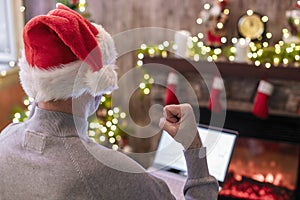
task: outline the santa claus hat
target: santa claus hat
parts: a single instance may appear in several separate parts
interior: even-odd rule
[[[72,97],[78,97],[84,93],[89,93],[95,96],[111,91],[117,88],[117,75],[115,71],[115,61],[117,55],[112,37],[99,25],[90,23],[80,15],[62,4],[58,4],[57,8],[51,11],[46,15],[37,16],[28,22],[25,27],[23,35],[24,43],[24,52],[22,57],[19,62],[20,68],[20,77],[21,83],[27,95],[36,99],[36,101],[45,101],[62,99],[66,99]]]

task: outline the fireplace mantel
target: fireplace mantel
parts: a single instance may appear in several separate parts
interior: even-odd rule
[[[300,68],[296,67],[288,66],[272,66],[269,68],[262,66],[257,66],[250,64],[244,63],[222,62],[215,62],[216,66],[217,66],[220,73],[223,77],[240,77],[262,79],[266,78],[271,79],[276,79],[294,81],[300,81]],[[176,58],[149,57],[145,57],[143,60],[143,64],[153,63],[157,63],[166,65],[175,69],[180,72],[196,72],[195,66],[200,67],[209,63],[206,61],[198,61],[198,62],[191,60]],[[207,73],[211,73],[208,70]]]

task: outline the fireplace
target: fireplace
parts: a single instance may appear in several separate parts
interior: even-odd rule
[[[223,188],[220,192],[219,199],[224,200],[230,199],[265,200],[288,200],[299,199],[299,187],[300,151],[300,127],[299,118],[276,116],[271,116],[265,120],[261,120],[255,117],[250,113],[235,111],[227,111],[225,123],[224,127],[239,131],[239,134],[230,164],[227,177]],[[209,124],[211,112],[206,108],[200,108],[200,123]]]
[[[299,162],[299,146],[291,143],[275,142],[266,140],[250,138],[238,138],[233,155],[229,169],[229,173],[223,188],[219,195],[221,196],[242,199],[255,199],[286,200],[295,199],[295,192],[297,184],[297,178]]]
[[[300,84],[298,75],[300,71],[290,67],[282,67],[267,69],[263,67],[257,67],[245,64],[235,63],[215,63],[225,81],[227,108],[224,128],[235,130],[239,132],[239,136],[237,141],[229,168],[229,172],[223,189],[220,193],[219,199],[243,199],[275,200],[285,199],[292,200],[300,199],[300,118],[297,114],[297,110],[300,105]],[[197,62],[174,58],[151,58],[147,57],[143,59],[146,69],[154,69],[150,72],[155,71],[160,64],[168,66],[179,72],[189,81],[197,95],[198,101],[198,105],[194,105],[194,109],[200,109],[200,116],[199,123],[217,126],[222,123],[222,117],[224,113],[220,114],[220,122],[215,114],[216,120],[211,121],[211,112],[207,108],[207,104],[209,97],[209,87],[204,83],[203,79],[212,80],[214,76],[210,70],[211,65],[205,61]],[[269,100],[270,114],[268,118],[263,120],[255,117],[251,112],[256,91],[258,81],[266,77],[275,85],[275,91]],[[152,95],[151,100],[153,104],[163,104],[165,88],[155,84],[152,88]],[[153,73],[154,79],[165,80],[167,76],[167,72],[159,71],[159,73]],[[185,87],[179,84],[177,92],[186,92],[184,97],[190,96]],[[194,67],[203,69],[200,77]]]

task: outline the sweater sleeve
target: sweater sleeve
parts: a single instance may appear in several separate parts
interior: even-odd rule
[[[186,183],[184,187],[184,195],[186,200],[193,200],[197,199],[206,200],[211,200],[218,199],[218,185],[217,180],[213,177],[209,175],[206,157],[206,148],[205,147],[198,149],[192,149],[184,151],[184,153],[187,165],[188,173],[188,177]]]

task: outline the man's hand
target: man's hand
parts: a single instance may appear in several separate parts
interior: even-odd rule
[[[196,148],[200,148],[202,145],[197,129],[197,127],[194,115],[192,108],[189,104],[182,104],[178,105],[169,105],[164,107],[164,116],[160,121],[159,126],[163,129],[167,131],[176,141],[182,144],[185,150],[190,149]]]

